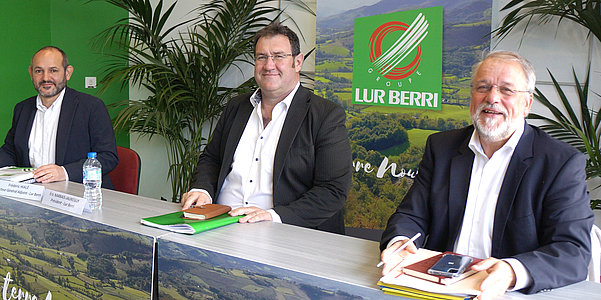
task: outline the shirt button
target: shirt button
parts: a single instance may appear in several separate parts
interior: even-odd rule
[[[246,205],[250,204],[248,203],[250,202],[245,202]]]
[[[254,180],[250,180],[251,184],[253,181]]]
[[[262,135],[260,138],[261,139],[263,139]]]
[[[258,161],[259,159],[260,158],[255,158],[255,161]]]

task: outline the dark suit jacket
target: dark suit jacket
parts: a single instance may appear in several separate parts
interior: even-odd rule
[[[111,121],[107,110],[103,102],[97,98],[70,88],[66,87],[62,105],[57,129],[55,163],[64,167],[68,174],[70,181],[82,182],[83,178],[82,168],[89,152],[97,152],[97,157],[102,166],[103,179],[102,186],[106,188],[113,188],[108,174],[118,163],[114,134]],[[17,104],[14,109],[12,126],[6,136],[4,145],[0,149],[0,166],[7,166],[12,165],[26,167],[30,167],[28,142],[34,119],[37,110],[36,105],[36,95]]]
[[[575,149],[550,137],[538,128],[526,124],[525,130],[510,160],[499,195],[494,217],[491,256],[498,258],[515,258],[523,264],[533,278],[533,284],[523,290],[530,294],[544,289],[559,287],[585,279],[591,255],[590,233],[593,220],[585,179],[585,157]],[[423,235],[416,242],[416,246],[441,251],[452,250],[461,227],[467,196],[474,154],[467,146],[473,131],[473,125],[466,128],[434,134],[429,137],[418,174],[410,190],[396,211],[391,217],[382,237],[381,249],[385,248],[389,240],[398,235],[412,236],[419,231]]]
[[[273,194],[274,208],[284,223],[344,234],[343,209],[350,186],[352,161],[350,147],[345,125],[346,113],[340,106],[315,95],[300,85],[293,98],[283,126],[274,159],[273,174]],[[249,100],[250,93],[230,100],[220,118],[210,141],[199,159],[191,187],[208,190],[213,199],[217,199],[225,178],[231,170],[234,153],[253,108]]]

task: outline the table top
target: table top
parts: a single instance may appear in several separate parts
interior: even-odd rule
[[[161,239],[176,242],[274,266],[342,282],[371,288],[378,289],[377,282],[381,276],[381,269],[376,267],[379,261],[379,246],[377,242],[283,224],[268,222],[262,222],[251,224],[242,224],[238,223],[215,229],[190,236],[173,233],[161,237]]]
[[[93,213],[85,212],[81,215],[58,209],[41,203],[37,201],[19,199],[19,201],[77,217],[141,234],[149,236],[156,237],[167,234],[168,232],[158,229],[142,225],[139,218],[163,214],[175,211],[180,209],[180,205],[175,203],[167,202],[106,189],[103,189],[103,202],[102,209]],[[82,197],[84,189],[83,185],[79,183],[62,181],[42,185],[45,187],[52,190],[80,197]]]
[[[236,257],[325,278],[363,287],[378,289],[377,283],[382,269],[375,267],[379,261],[379,246],[377,242],[284,224],[265,222],[250,224],[234,224],[193,235],[172,233],[140,224],[141,218],[163,214],[179,210],[180,204],[103,189],[103,205],[101,211],[94,213],[85,213],[79,217],[123,229]],[[548,292],[531,295],[524,295],[520,293],[508,293],[498,299],[592,299],[599,298],[601,294],[601,284],[590,282],[582,282]],[[56,182],[43,185],[53,190],[77,196],[83,195],[83,184],[71,182]],[[58,211],[39,202],[27,200],[19,200],[35,205]]]

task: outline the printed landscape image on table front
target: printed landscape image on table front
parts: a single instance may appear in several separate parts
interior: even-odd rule
[[[317,2],[317,35],[315,93],[341,104],[347,112],[347,126],[353,154],[353,181],[346,205],[345,222],[346,227],[374,229],[383,229],[389,217],[400,203],[416,175],[428,135],[440,131],[469,126],[469,112],[471,67],[490,47],[491,0],[437,0],[424,2],[389,0],[329,0]],[[442,53],[429,55],[433,46],[427,43],[427,39],[436,37],[435,25],[437,21],[431,10],[442,5]],[[440,80],[427,78],[437,70],[428,67],[437,56],[442,62]],[[414,37],[406,41],[402,39],[404,32]],[[437,87],[441,90],[439,95],[427,89]]]
[[[390,296],[383,294],[374,283],[374,288],[370,289],[289,270],[231,256],[182,244],[160,239],[158,245],[159,298],[163,300],[182,299],[318,299],[334,299],[338,300],[355,299],[398,299],[398,297]]]
[[[152,238],[75,217],[2,197],[0,197],[0,275],[3,279],[3,289],[6,293],[5,299],[33,299],[23,297],[27,295],[42,299],[149,299],[151,287]],[[17,298],[18,292],[22,292],[22,298]]]

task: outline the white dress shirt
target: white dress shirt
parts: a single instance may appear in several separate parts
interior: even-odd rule
[[[281,223],[281,218],[273,209],[273,166],[276,149],[287,113],[293,98],[301,83],[297,83],[293,91],[273,108],[270,122],[264,126],[260,102],[262,97],[259,89],[250,97],[250,101],[254,108],[247,123],[234,154],[231,171],[226,177],[216,202],[233,208],[255,206],[268,211],[271,215],[274,222]],[[190,191],[199,191],[209,195],[204,189],[194,189]]]
[[[489,158],[485,154],[475,129],[467,146],[475,153],[462,226],[454,247],[454,252],[479,258],[487,258],[491,256],[492,238],[495,211],[498,197],[506,171],[514,151],[524,131],[524,125],[517,128],[508,141]],[[504,261],[510,264],[516,274],[516,282],[512,290],[518,290],[528,286],[532,283],[532,278],[521,262],[512,258],[505,258]],[[389,241],[388,246],[400,240],[409,239],[404,236],[398,236]]]
[[[489,158],[485,154],[475,129],[468,145],[468,147],[475,153],[472,169],[465,211],[460,233],[455,244],[455,252],[475,257],[483,258],[490,257],[491,251],[493,224],[496,205],[501,187],[508,165],[518,141],[523,132],[524,128],[522,127],[515,131],[508,141]]]
[[[36,99],[36,112],[32,126],[28,142],[30,163],[32,167],[37,168],[44,165],[51,164],[55,164],[56,141],[58,124],[60,113],[65,92],[64,88],[59,94],[57,98],[50,107],[44,106],[39,94]],[[63,166],[63,169],[67,181],[69,176]]]
[[[488,158],[483,149],[475,129],[468,145],[475,155],[470,180],[465,211],[461,229],[455,244],[454,252],[480,258],[487,258],[491,256],[492,246],[492,236],[495,212],[499,194],[510,161],[516,147],[524,131],[524,126],[519,126],[505,144]],[[523,265],[516,259],[509,258],[504,260],[512,266],[516,275],[516,283],[513,290],[518,290],[531,284],[531,277]]]

